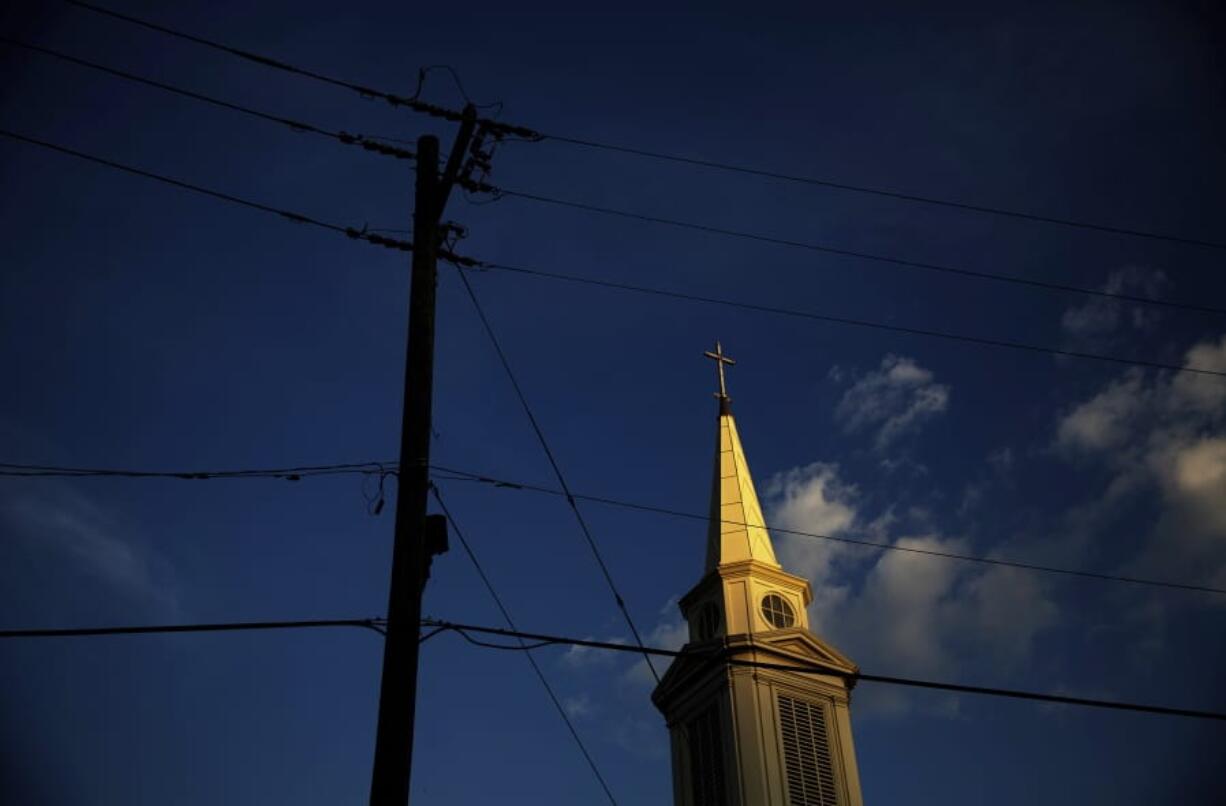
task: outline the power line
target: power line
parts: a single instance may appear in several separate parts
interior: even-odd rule
[[[523,392],[495,333],[464,271],[457,269],[466,291],[508,377],[520,403],[563,491],[569,506],[574,514],[589,547],[637,644],[642,647],[643,641],[594,539],[590,529],[573,495]],[[648,655],[643,655],[653,676],[659,682],[659,677]]]
[[[820,321],[834,324],[916,335],[994,347],[1133,366],[1212,376],[1226,377],[1226,372],[1212,369],[1057,348],[1022,342],[969,335],[946,331],[896,325],[876,321],[760,304],[620,282],[585,277],[502,263],[467,259],[466,266],[631,292],[736,308],[777,315]]]
[[[45,477],[68,478],[93,477],[150,478],[185,480],[233,479],[259,478],[297,481],[307,477],[331,475],[379,475],[395,473],[396,461],[341,463],[337,464],[230,470],[182,470],[156,471],[124,469],[56,466],[8,463],[0,462],[0,477]]]
[[[1017,283],[1037,288],[1104,297],[1115,300],[1212,313],[1226,313],[1224,309],[1080,287],[906,260],[825,246],[732,231],[619,211],[533,194],[509,190],[496,190],[499,194],[608,214],[631,217],[635,219],[699,229],[703,231],[767,241],[771,243],[808,248],[828,253],[977,278]],[[347,145],[357,145],[369,151],[402,159],[414,159],[412,151],[380,142],[362,135],[330,130],[305,122],[265,112],[78,58],[58,51],[0,36],[0,43],[24,49],[133,82],[286,126],[295,131],[317,134]]]
[[[385,101],[394,107],[406,107],[414,111],[453,122],[462,122],[463,111],[447,108],[409,97],[372,88],[305,69],[268,57],[154,23],[150,21],[77,0],[65,0],[68,4],[167,35],[223,52],[257,64],[354,91],[364,98],[377,98]],[[531,130],[482,117],[479,122],[492,132],[502,136],[513,136],[528,139],[535,139],[539,136]]]
[[[772,532],[872,548],[989,565],[1014,568],[1022,570],[1095,579],[1099,580],[1226,595],[1226,589],[1176,582],[1149,579],[1063,568],[1003,559],[904,546],[883,542],[784,528],[767,524],[767,529]],[[575,493],[573,498],[628,509],[678,517],[710,523],[717,520],[707,515],[627,501],[621,499]],[[462,470],[434,465],[433,470],[454,475],[455,479],[480,482],[494,487],[535,492],[558,496],[568,494],[561,490],[481,475]],[[751,525],[741,521],[720,518],[717,522],[722,524],[743,527]]]
[[[500,111],[504,106],[501,100],[482,104],[476,104],[467,92],[456,69],[448,64],[434,64],[418,68],[418,82],[413,97],[418,98],[423,90],[427,79],[430,73],[436,70],[446,72],[450,77],[460,95],[466,103],[473,105],[474,109],[494,109]]]
[[[1042,347],[1034,345],[905,327],[752,304],[612,282],[595,280],[493,263],[478,263],[482,267],[619,289],[838,323],[1045,353],[1207,375],[1226,376],[1219,371]],[[408,250],[411,244],[316,220],[308,217],[180,181],[4,130],[0,130],[2,135],[210,196],[285,217],[293,221],[311,224],[376,244]],[[61,468],[2,466],[0,475],[103,475]],[[1118,578],[1123,581],[1221,593],[1216,589],[1146,580]],[[184,473],[110,472],[105,475],[148,475],[183,478]],[[576,514],[606,576],[608,572],[576,507]],[[512,374],[510,376],[538,436],[543,437]],[[460,273],[496,347],[497,343],[465,277]],[[1086,572],[1067,572],[1056,569],[1034,569],[1113,579],[1110,575],[1099,575]],[[546,451],[565,490],[565,483],[546,445]],[[463,265],[472,265],[474,261],[449,256]],[[499,353],[509,374],[510,369],[499,347]],[[292,474],[293,470],[278,475],[283,478]],[[624,610],[624,604],[615,592],[620,607]],[[220,474],[206,474],[202,477],[220,477]],[[374,469],[360,472],[380,472]]]
[[[518,644],[512,645],[481,641],[465,633],[460,633],[463,638],[469,643],[485,648],[495,649],[503,651],[508,651],[530,653],[532,650],[554,645],[551,642],[547,641],[538,642],[533,644],[528,644],[520,640]],[[449,631],[444,628],[438,628],[428,635],[431,637],[439,632],[444,632]],[[526,657],[531,657],[529,653]]]
[[[1226,308],[1140,296],[997,273],[962,268],[946,265],[836,247],[828,245],[773,236],[629,211],[538,194],[489,186],[482,189],[495,194],[631,220],[662,225],[756,242],[882,263],[902,267],[988,281],[1024,286],[1050,291],[1106,298],[1118,301],[1221,315],[1226,315]]]
[[[49,638],[184,633],[214,632],[345,627],[359,627],[380,632],[386,620],[379,618],[343,619],[275,621],[139,626],[128,626],[93,628],[41,629],[22,629],[0,630],[0,638]]]
[[[930,680],[856,672],[845,676],[851,685],[861,681],[894,685],[1080,706],[1182,717],[1226,721],[1226,713],[1196,709],[1179,708],[1130,702],[1085,698],[1031,691],[980,686]],[[642,650],[651,655],[674,658],[695,657],[720,661],[735,666],[837,676],[844,676],[840,672],[824,665],[804,662],[778,663],[723,657],[728,648],[721,646],[711,649],[693,647],[673,650],[652,647]],[[609,651],[636,652],[641,650],[624,644],[516,631],[427,619],[423,624],[458,632],[471,632],[504,636],[556,645],[578,646]]]
[[[362,229],[330,223],[298,213],[278,208],[193,184],[31,137],[6,130],[0,128],[0,135],[9,138],[75,157],[124,172],[154,180],[176,187],[249,208],[278,215],[295,223],[307,224],[343,234],[352,239],[365,241],[372,244],[402,251],[413,251],[411,242],[385,237]]]
[[[848,325],[947,339],[998,347],[1160,369],[1209,375],[1226,376],[1225,372],[1135,359],[1127,359],[1100,354],[1046,347],[1031,344],[880,323],[870,321],[753,304],[613,282],[597,280],[492,262],[479,261],[444,252],[439,256],[460,266],[491,269],[670,297]],[[401,251],[412,251],[412,242],[387,237],[362,229],[325,222],[299,213],[281,209],[157,174],[107,159],[6,130],[0,129],[0,135],[160,182],[253,209],[275,214],[294,222],[308,224],[343,234],[350,238]]]
[[[58,638],[132,635],[342,627],[355,627],[381,631],[383,619],[381,618],[251,622],[94,628],[34,629],[0,630],[0,639]],[[1084,698],[1030,691],[1007,689],[857,672],[849,677],[851,684],[861,681],[1070,705],[1183,717],[1226,721],[1226,713],[1129,702]],[[641,653],[652,656],[677,658],[682,657],[718,658],[724,648],[670,650],[652,647],[637,648],[629,645],[426,619],[421,625],[459,633],[470,632],[503,636],[545,645],[570,645],[610,651]],[[786,664],[730,658],[719,658],[725,663],[745,667],[830,675],[839,673],[822,665],[798,662]]]
[[[544,133],[526,127],[511,125],[484,117],[480,122],[501,137],[511,136],[535,142],[547,140],[736,173],[891,198],[899,200],[1081,229],[1225,250],[1225,243],[1123,227],[938,198],[773,171],[560,135]],[[407,97],[331,77],[258,54],[163,26],[143,19],[77,0],[65,0],[71,5],[167,35],[220,51],[257,64],[354,91],[364,98],[379,98],[394,106],[404,106],[425,114],[455,122],[462,120],[462,112]]]
[[[543,139],[575,145],[730,172],[807,185],[834,189],[1011,218],[1101,232],[1217,249],[1226,249],[1226,243],[1131,228],[1107,225],[1074,219],[1045,215],[890,190],[774,171],[758,168],[684,156],[578,138],[542,133]]]
[[[524,650],[525,657],[547,694],[609,801],[616,806],[616,801],[611,790],[565,709],[532,654],[530,650],[547,644],[528,645],[521,639],[517,639],[518,647],[498,647]],[[446,504],[437,485],[431,484],[431,491],[490,596],[500,612],[508,628],[513,631],[518,629],[503,602],[476,556],[472,548]]]
[[[414,159],[412,150],[387,144],[361,135],[340,131],[333,131],[300,121],[272,114],[123,71],[40,46],[0,36],[0,43],[49,56],[66,62],[111,75],[132,82],[152,87],[184,97],[286,126],[295,131],[317,134],[347,145],[355,145],[371,152],[401,159]]]
[[[182,480],[283,478],[294,481],[310,476],[340,474],[397,475],[396,462],[392,461],[246,470],[200,471],[148,471],[12,464],[0,462],[0,476],[36,476],[79,478],[119,477],[140,479],[151,478]],[[1215,594],[1226,594],[1226,589],[1180,582],[1133,577],[1030,563],[1012,560],[903,546],[877,541],[769,526],[772,532],[884,550],[1012,568],[1033,572],[1055,574],[1131,584]],[[534,492],[557,496],[567,496],[565,491],[439,465],[432,465],[431,469],[448,476],[441,478],[482,483],[497,488]],[[713,519],[708,515],[603,496],[572,493],[574,499],[634,510],[711,523]],[[720,523],[735,526],[747,526],[743,521],[716,519]]]
[[[1226,308],[1109,291],[890,256],[655,216],[526,192],[485,186],[486,190],[497,194],[624,218],[800,249],[969,278],[1018,285],[1056,292],[1093,296],[1132,303],[1226,316]],[[382,97],[398,105],[405,105],[453,121],[462,120],[462,113],[316,74],[273,60],[76,0],[65,0],[71,4],[230,53],[263,64],[352,89],[366,96]],[[35,46],[5,39],[8,43],[34,50],[124,78],[319,134],[374,151],[404,158],[403,150],[359,135],[332,132],[153,81]],[[482,123],[492,132],[539,139],[535,132],[482,119]],[[1190,240],[1114,228],[1085,225],[1090,228],[1226,248],[1226,244]],[[1076,223],[1018,213],[1018,217],[1083,226]],[[951,206],[1008,214],[1004,211],[950,202]],[[669,158],[661,154],[607,146],[614,149],[661,158]],[[560,141],[602,147],[592,141],[555,137]],[[914,196],[917,201],[934,201]]]

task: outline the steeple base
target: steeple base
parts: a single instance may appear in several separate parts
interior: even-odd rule
[[[856,668],[846,657],[804,629],[786,629],[765,634],[741,635],[686,646],[697,654],[677,659],[652,696],[668,723],[673,758],[675,805],[685,806],[863,806],[850,725],[849,695]]]

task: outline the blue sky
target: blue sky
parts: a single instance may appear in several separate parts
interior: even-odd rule
[[[1104,223],[1220,240],[1224,120],[1219,17],[1197,4],[1098,4],[989,10],[981,6],[706,6],[702,14],[644,8],[262,4],[124,4],[122,10],[373,86],[411,93],[419,65],[452,64],[475,101],[503,101],[505,119],[554,133]],[[738,362],[728,378],[742,436],[770,520],[788,528],[1220,587],[1226,584],[1226,381],[775,317],[487,272],[471,277],[562,466],[576,491],[705,512],[714,437],[713,370],[700,354],[718,337]],[[408,270],[404,256],[6,140],[0,147],[0,363],[0,461],[142,468],[231,468],[392,459],[398,442]],[[368,790],[381,646],[376,634],[356,630],[30,642],[0,645],[0,777],[28,803],[361,803]],[[0,493],[0,621],[13,627],[372,616],[384,612],[393,510],[370,516],[357,478],[284,481],[2,480]],[[814,626],[867,671],[1216,709],[1226,708],[1223,597],[1035,575],[776,536],[781,559],[815,584]],[[514,199],[478,206],[456,196],[448,216],[470,228],[463,254],[543,269],[918,327],[1226,370],[1226,318],[974,281],[601,217]],[[696,169],[547,142],[500,148],[491,180],[511,188],[911,259],[1223,307],[1222,251],[1029,223]],[[868,802],[1205,802],[1223,734],[1209,723],[891,690],[862,683],[852,716]],[[17,131],[339,223],[408,227],[413,175],[403,164],[20,52],[1,50],[0,122]],[[423,647],[414,794],[421,803],[601,803],[603,796],[523,658],[440,636]],[[330,128],[400,138],[452,133],[437,122],[63,6],[27,4],[3,12],[4,31],[50,47]],[[558,498],[442,481],[444,495],[521,628],[620,641],[626,631],[569,511]],[[550,486],[554,479],[451,268],[440,277],[435,460],[444,465]],[[667,736],[634,658],[549,650],[538,655],[620,803],[669,803]],[[656,644],[679,640],[676,601],[702,572],[704,524],[588,504],[583,507],[635,620]],[[499,615],[455,543],[436,563],[424,610],[437,617],[495,625]],[[444,74],[432,72],[424,97],[448,105],[463,102]]]

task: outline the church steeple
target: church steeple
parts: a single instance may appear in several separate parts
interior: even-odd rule
[[[752,559],[778,566],[731,408],[731,400],[727,394],[724,366],[736,363],[723,354],[721,345],[717,340],[715,351],[703,354],[717,362],[720,390],[715,394],[719,401],[718,429],[707,544],[706,571],[710,572],[723,563]]]
[[[718,432],[705,574],[678,604],[689,626],[691,654],[684,654],[671,665],[651,697],[667,721],[671,737],[675,806],[863,806],[849,717],[849,694],[858,670],[850,659],[809,631],[807,608],[813,597],[809,581],[784,570],[776,559],[728,398],[724,368],[733,364],[717,341],[715,351],[704,354],[717,362],[719,380]]]

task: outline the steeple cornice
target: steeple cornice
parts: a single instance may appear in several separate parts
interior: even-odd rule
[[[728,582],[754,576],[770,584],[783,588],[797,590],[805,608],[812,602],[813,597],[811,584],[807,579],[787,572],[778,565],[774,565],[753,559],[722,564],[705,575],[678,603],[683,615],[687,614],[690,604],[703,598],[708,594]]]

